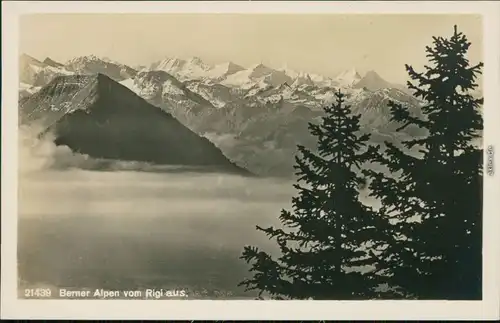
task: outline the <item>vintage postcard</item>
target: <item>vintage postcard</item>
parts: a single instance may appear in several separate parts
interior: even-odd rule
[[[219,2],[215,4],[184,2],[24,2],[2,3],[2,317],[10,318],[273,319],[493,319],[499,314],[499,184],[494,155],[498,146],[500,51],[499,4],[494,2],[394,2],[358,2],[288,3]]]

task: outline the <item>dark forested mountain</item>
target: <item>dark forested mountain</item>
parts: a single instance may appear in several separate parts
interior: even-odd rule
[[[54,132],[56,144],[69,146],[73,151],[89,155],[96,158],[151,162],[157,164],[213,167],[235,172],[246,173],[246,171],[229,161],[216,146],[207,139],[196,134],[184,126],[170,114],[152,105],[122,85],[102,74],[94,75],[74,75],[57,77],[35,94],[22,101],[20,108],[20,123],[25,124],[36,124],[46,131]]]

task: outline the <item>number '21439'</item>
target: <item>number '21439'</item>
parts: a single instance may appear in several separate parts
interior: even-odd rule
[[[37,288],[33,289],[25,289],[24,292],[24,297],[29,298],[33,298],[50,297],[51,295],[51,290],[47,288]]]

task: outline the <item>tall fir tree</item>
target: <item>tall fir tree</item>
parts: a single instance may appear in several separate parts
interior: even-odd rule
[[[318,154],[314,153],[302,146],[298,146],[301,157],[297,156],[295,167],[299,182],[293,186],[298,190],[298,195],[292,199],[292,211],[282,210],[280,218],[283,228],[256,228],[277,241],[281,255],[276,259],[255,247],[246,246],[241,258],[251,265],[253,277],[240,283],[248,290],[258,290],[261,297],[264,292],[274,299],[357,299],[376,298],[378,281],[370,272],[375,267],[374,260],[367,250],[377,244],[378,220],[372,210],[359,201],[357,188],[365,182],[357,171],[375,148],[367,145],[370,135],[360,133],[359,115],[350,115],[350,106],[344,105],[344,95],[339,90],[336,94],[336,103],[324,108],[325,115],[320,125],[309,124],[310,132],[317,138]]]
[[[401,149],[388,142],[386,151],[374,160],[387,167],[391,174],[366,170],[365,175],[372,178],[370,186],[373,196],[381,200],[383,206],[380,210],[381,216],[389,217],[393,225],[387,233],[387,247],[380,257],[378,272],[386,276],[392,286],[399,286],[409,298],[428,299],[481,299],[482,280],[482,149],[473,144],[482,135],[482,98],[475,98],[471,93],[477,88],[476,79],[481,72],[482,62],[471,67],[466,54],[471,44],[455,25],[453,35],[448,39],[433,36],[433,45],[425,48],[431,66],[425,66],[425,72],[419,74],[410,66],[405,66],[411,80],[407,86],[414,91],[414,95],[425,103],[422,109],[422,117],[413,116],[399,104],[391,103],[392,120],[402,124],[401,129],[413,124],[424,130],[425,136],[406,141]]]

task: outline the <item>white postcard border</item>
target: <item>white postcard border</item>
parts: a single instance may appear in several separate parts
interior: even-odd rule
[[[500,317],[500,236],[498,232],[500,225],[500,186],[498,174],[493,177],[484,175],[484,237],[483,260],[484,266],[483,301],[268,301],[200,301],[170,300],[166,301],[124,300],[30,300],[17,299],[16,257],[17,230],[17,91],[12,90],[18,86],[18,19],[21,14],[38,13],[266,13],[404,13],[483,14],[484,34],[484,125],[484,144],[500,149],[500,99],[500,2],[464,1],[421,1],[405,2],[401,1],[345,2],[200,2],[123,2],[36,1],[32,2],[2,2],[2,178],[1,293],[1,304],[2,318],[65,319],[205,319],[251,319],[255,320],[274,319],[312,320],[341,319],[458,319],[492,319]],[[497,160],[494,169],[499,169]]]

